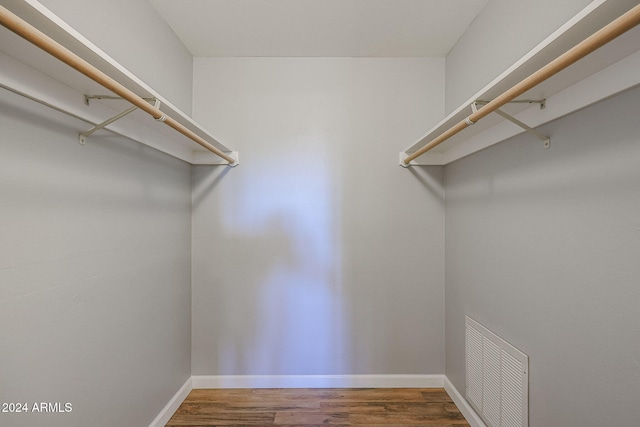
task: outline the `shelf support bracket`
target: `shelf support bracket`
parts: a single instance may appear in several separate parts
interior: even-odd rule
[[[106,95],[84,95],[85,103],[88,106],[90,106],[90,100],[94,99],[101,100],[126,100],[123,98],[118,96]],[[159,102],[159,100],[155,98],[141,98],[150,103]]]
[[[514,104],[518,103],[523,104],[539,104],[539,107],[541,110],[546,108],[546,99],[515,99],[517,100],[512,100],[507,103]],[[477,107],[487,104],[492,101],[486,100],[477,100],[472,104],[472,109],[476,108],[473,112],[477,111]],[[475,108],[474,106],[473,104],[475,104]]]
[[[550,147],[550,137],[542,134],[526,124],[507,113],[499,109],[495,109],[494,112],[525,130],[527,132],[533,135],[542,141],[543,141],[545,149]],[[546,100],[518,100],[510,101],[510,103],[536,103],[540,104],[540,109],[544,109],[546,106]],[[474,113],[478,110],[478,106],[487,104],[490,101],[484,101],[480,100],[472,103],[471,106],[472,110]]]
[[[137,105],[132,107],[101,123],[96,125],[90,129],[79,134],[79,142],[82,146],[86,144],[86,138],[98,130],[99,130],[118,120],[137,109]],[[90,100],[94,99],[103,100],[101,99],[118,100],[125,100],[121,97],[108,95],[84,95],[86,105],[90,107]],[[161,104],[160,100],[156,98],[142,98],[146,101],[154,104],[154,107],[159,109]]]
[[[82,146],[86,144],[86,138],[95,132],[116,121],[137,109],[137,106],[133,106],[128,109],[109,119],[101,123],[96,125],[90,129],[86,131],[79,134],[79,142]]]

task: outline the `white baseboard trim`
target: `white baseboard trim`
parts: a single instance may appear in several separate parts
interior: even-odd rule
[[[200,376],[196,375],[189,378],[162,410],[148,427],[164,427],[191,391],[198,388],[440,388],[445,387],[465,416],[469,420],[461,405],[453,396],[451,390],[457,391],[444,375],[226,375]],[[487,427],[483,424],[474,424],[469,421],[472,427]]]
[[[461,393],[460,393],[446,376],[444,376],[444,387],[447,392],[456,405],[471,427],[487,427],[480,417],[466,400]]]
[[[164,427],[182,403],[193,388],[192,383],[193,385],[192,377],[190,377],[167,404],[158,415],[150,425],[149,427]]]
[[[192,376],[193,388],[389,388],[393,387],[402,388],[440,388],[444,386],[444,375],[438,375],[228,375],[218,376]]]

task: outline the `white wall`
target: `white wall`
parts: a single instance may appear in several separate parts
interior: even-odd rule
[[[447,114],[458,107],[533,48],[591,2],[591,0],[490,0],[453,48],[446,58],[446,110]]]
[[[33,403],[72,403],[72,412],[60,414],[42,413],[12,414],[0,413],[0,426],[148,426],[190,375],[190,233],[191,229],[190,166],[135,142],[101,132],[95,133],[84,147],[78,144],[76,135],[88,125],[3,90],[0,94],[0,350],[0,402]]]
[[[443,116],[443,59],[261,58],[195,58],[194,117],[241,152],[240,166],[233,170],[202,166],[193,168],[193,371],[195,375],[238,374],[441,374],[444,368],[443,235],[444,227],[442,167],[405,169],[397,166],[397,153]]]
[[[445,168],[446,193],[446,374],[462,393],[465,386],[464,343],[464,316],[469,315],[529,355],[530,426],[637,425],[640,390],[640,285],[640,125],[636,117],[640,108],[640,88],[629,92],[542,127],[540,132],[551,135],[552,147],[547,150],[528,135],[519,136],[449,165]]]
[[[165,22],[147,0],[38,0],[45,6],[75,29],[90,41],[117,61],[186,114],[192,114],[192,56]]]

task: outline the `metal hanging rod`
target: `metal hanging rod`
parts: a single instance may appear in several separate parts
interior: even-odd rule
[[[512,100],[596,50],[621,35],[640,24],[640,4],[627,12],[578,44],[517,84],[512,87],[490,102],[434,139],[418,150],[400,160],[400,165],[404,167],[410,166],[410,162],[465,129]]]
[[[227,161],[230,166],[237,166],[237,160],[220,150],[198,135],[180,123],[168,116],[159,109],[151,105],[142,98],[57,42],[2,6],[0,6],[0,24],[21,37],[78,71],[107,89],[125,99],[138,108],[146,112],[157,120],[162,122]]]
[[[43,100],[4,84],[0,82],[0,88],[25,98],[49,108],[89,124],[95,124],[90,121],[82,117]],[[118,134],[117,132],[111,131],[112,132]]]

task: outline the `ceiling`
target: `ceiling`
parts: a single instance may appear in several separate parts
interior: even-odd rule
[[[445,56],[489,0],[149,0],[192,54],[199,57],[429,57]]]

